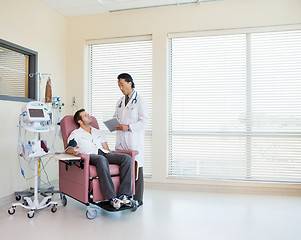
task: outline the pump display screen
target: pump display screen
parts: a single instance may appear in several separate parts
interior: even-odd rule
[[[34,118],[35,117],[40,118],[44,118],[44,114],[43,109],[28,109],[30,117]]]

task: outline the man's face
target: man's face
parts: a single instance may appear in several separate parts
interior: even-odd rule
[[[83,125],[91,125],[92,121],[92,119],[88,113],[84,111],[80,113],[81,119],[83,120],[79,120],[79,122],[81,121]]]
[[[120,78],[119,80],[118,78],[118,85],[121,91],[124,95],[129,95],[132,91],[132,82],[126,82],[125,79]]]

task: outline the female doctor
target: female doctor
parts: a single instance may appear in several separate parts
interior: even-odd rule
[[[135,183],[135,193],[134,200],[138,201],[138,206],[143,205],[143,197],[144,185],[143,174],[144,152],[144,130],[148,123],[148,113],[146,104],[143,98],[134,90],[135,86],[132,78],[128,73],[123,73],[118,76],[118,85],[120,89],[124,96],[120,98],[117,102],[114,117],[118,118],[121,124],[115,127],[117,131],[116,139],[116,143],[115,150],[136,150],[139,152],[135,159],[138,164],[138,178]]]

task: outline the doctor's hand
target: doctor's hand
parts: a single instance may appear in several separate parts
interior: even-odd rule
[[[129,125],[123,124],[119,125],[118,124],[115,128],[115,130],[125,131],[129,131]]]

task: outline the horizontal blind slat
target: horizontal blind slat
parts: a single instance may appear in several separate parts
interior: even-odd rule
[[[290,182],[301,182],[301,159],[300,155],[301,143],[301,114],[301,31],[283,31],[283,32],[238,34],[223,36],[170,38],[169,145],[168,177],[181,178],[212,179],[259,181]]]
[[[127,38],[127,42],[120,42],[113,39],[111,44],[106,39],[106,43],[98,43],[94,41],[89,45],[90,49],[89,68],[89,106],[91,110],[91,114],[97,118],[101,128],[104,130],[109,146],[115,146],[115,133],[110,133],[103,124],[103,121],[110,119],[114,114],[117,101],[122,95],[117,84],[117,75],[124,72],[130,73],[134,80],[135,84],[135,88],[143,97],[147,103],[149,115],[149,123],[146,132],[151,132],[152,126],[152,40],[139,40],[131,41]],[[152,138],[151,134],[146,134],[145,137],[144,149],[145,153],[144,162],[144,175],[150,177],[152,174],[151,162],[152,146]]]

